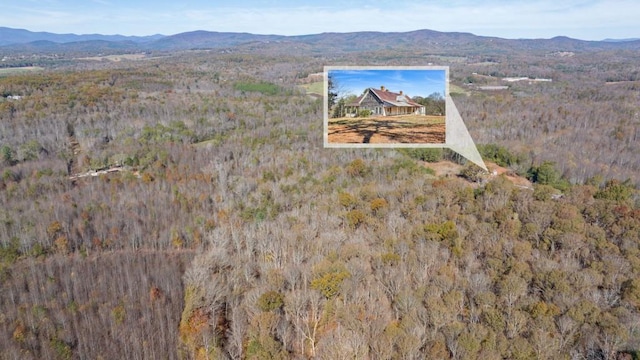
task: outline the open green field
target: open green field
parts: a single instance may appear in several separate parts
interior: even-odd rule
[[[312,93],[322,95],[324,94],[324,83],[322,80],[321,82],[317,82],[306,84],[301,85],[305,90],[307,94],[311,94]]]
[[[26,73],[31,73],[40,71],[44,70],[44,68],[36,66],[32,66],[28,67],[20,67],[4,68],[0,68],[0,76],[7,76]]]
[[[449,84],[449,93],[452,94],[452,93],[468,95],[469,93],[467,90],[459,86],[453,84]]]

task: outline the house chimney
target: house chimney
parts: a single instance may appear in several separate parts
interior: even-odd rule
[[[383,86],[380,87],[381,91],[385,91],[385,87]]]

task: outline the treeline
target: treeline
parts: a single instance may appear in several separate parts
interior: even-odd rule
[[[612,52],[573,53],[568,57],[562,57],[552,54],[521,54],[513,58],[498,56],[490,63],[483,62],[452,66],[451,76],[459,87],[454,98],[457,107],[470,130],[474,140],[480,143],[493,143],[505,146],[517,153],[527,154],[529,159],[538,164],[548,161],[555,163],[561,174],[572,183],[583,183],[593,177],[615,178],[621,181],[629,179],[638,186],[639,158],[634,155],[638,150],[640,137],[637,100],[640,89],[636,81],[627,81],[607,84],[611,78],[622,77],[639,70],[630,52]],[[508,85],[510,89],[502,91],[481,91],[465,85],[466,77],[483,84],[494,85]],[[523,81],[510,83],[500,80],[504,76],[552,79],[552,82],[533,82]]]
[[[217,358],[354,358],[555,359],[576,357],[612,359],[624,353],[633,354],[638,347],[640,315],[638,285],[640,212],[633,203],[634,188],[614,181],[601,188],[590,185],[571,186],[561,199],[552,199],[546,185],[537,185],[533,191],[518,188],[501,176],[474,190],[462,179],[439,179],[416,172],[399,154],[376,152],[341,153],[347,158],[328,161],[337,154],[321,151],[303,173],[269,177],[256,185],[254,206],[280,210],[251,216],[225,211],[225,219],[211,237],[211,250],[195,259],[185,277],[187,295],[180,331],[184,354]]]
[[[561,191],[567,191],[571,186],[570,181],[561,174],[554,163],[549,161],[545,161],[540,164],[535,164],[532,159],[528,158],[527,154],[514,154],[505,148],[501,146],[493,144],[480,144],[476,146],[484,161],[491,161],[498,165],[509,169],[515,174],[528,179],[533,183],[541,185],[547,185]],[[402,149],[399,151],[414,159],[431,163],[445,160],[455,162],[466,166],[459,175],[474,182],[482,180],[482,169],[476,165],[469,162],[458,154],[447,149],[431,148],[414,148],[410,149]],[[596,177],[587,179],[586,183],[597,186],[604,185],[604,179],[601,177]],[[630,180],[626,180],[625,185],[631,190],[635,188]]]
[[[71,359],[83,357],[100,358],[161,358],[176,359],[177,329],[183,304],[183,294],[181,276],[185,267],[193,258],[193,253],[133,252],[104,252],[90,256],[53,254],[45,257],[19,259],[10,269],[10,273],[2,275],[2,291],[0,295],[0,305],[4,312],[0,324],[0,359]]]
[[[412,100],[420,104],[425,106],[425,115],[439,115],[441,116],[446,114],[445,100],[442,94],[436,92],[426,97],[414,96]]]
[[[111,64],[97,64],[95,68],[6,77],[0,80],[3,90],[23,96],[20,100],[0,102],[8,111],[1,114],[0,209],[0,303],[5,312],[0,320],[0,359],[97,357],[112,358],[178,358],[177,332],[184,296],[181,277],[195,250],[207,248],[212,229],[216,229],[219,205],[232,192],[247,194],[252,188],[238,189],[234,183],[249,167],[281,166],[296,159],[309,134],[314,134],[300,124],[318,114],[319,104],[291,86],[282,86],[282,94],[267,96],[258,91],[238,92],[232,85],[238,81],[269,82],[270,77],[249,79],[262,70],[262,59],[241,59],[247,70],[240,76],[233,70],[224,70],[233,60],[206,59],[187,56],[164,62],[139,63],[135,68],[118,68]],[[255,151],[289,147],[292,158],[259,166]],[[72,177],[88,170],[117,167],[120,171],[98,176]],[[249,215],[258,211],[239,202],[228,209]],[[291,116],[298,117],[295,122],[283,121]]]

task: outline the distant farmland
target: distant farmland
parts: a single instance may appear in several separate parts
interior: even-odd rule
[[[314,94],[323,95],[324,93],[324,82],[322,81],[320,82],[315,82],[301,85],[305,90],[307,94]]]
[[[146,58],[147,58],[145,54],[120,54],[118,55],[97,56],[91,57],[78,58],[78,60],[90,60],[97,61],[108,60],[114,62],[119,62],[123,60],[142,60]]]
[[[25,73],[31,73],[40,71],[44,70],[44,68],[36,66],[30,66],[26,67],[18,67],[4,68],[0,68],[0,76],[7,76]]]

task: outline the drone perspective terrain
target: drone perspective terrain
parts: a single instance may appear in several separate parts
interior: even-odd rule
[[[0,45],[0,359],[576,359],[640,360],[640,41],[586,41],[563,37],[525,41],[418,29],[410,32],[363,32],[289,36],[199,31],[139,39],[83,39],[69,42],[46,40]],[[381,81],[348,93],[335,77],[329,85],[324,66],[431,66],[448,67],[448,92],[418,93]],[[453,101],[489,171],[485,170],[445,146],[445,96]],[[330,142],[344,144],[397,144],[398,148],[325,148],[322,141],[327,134]],[[415,143],[442,144],[442,148],[401,147]]]

